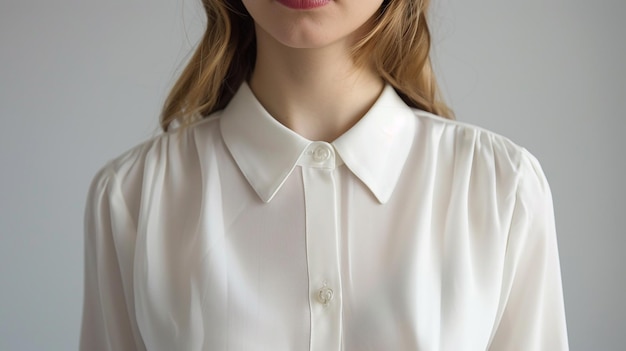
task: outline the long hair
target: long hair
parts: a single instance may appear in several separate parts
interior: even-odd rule
[[[178,121],[182,126],[186,126],[225,107],[243,82],[250,77],[256,58],[256,45],[253,20],[240,0],[201,0],[207,16],[207,28],[201,41],[166,99],[161,117],[161,126],[165,132],[173,121]],[[371,30],[356,43],[352,51],[352,57],[357,65],[371,65],[380,76],[395,89],[402,99],[410,106],[448,118],[453,119],[453,113],[441,99],[429,56],[431,40],[427,19],[427,13],[430,0],[385,0],[374,19]]]

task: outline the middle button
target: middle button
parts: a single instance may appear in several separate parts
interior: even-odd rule
[[[332,289],[326,286],[321,288],[318,292],[318,298],[319,302],[325,305],[327,305],[332,301],[334,293]]]

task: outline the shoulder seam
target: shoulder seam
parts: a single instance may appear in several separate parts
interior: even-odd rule
[[[510,138],[492,130],[467,122],[461,121],[454,119],[450,119],[439,116],[429,112],[418,109],[412,108],[413,113],[417,116],[445,124],[458,126],[475,130],[484,133],[488,134],[493,137],[503,139],[515,146],[522,149],[523,147],[512,140]]]

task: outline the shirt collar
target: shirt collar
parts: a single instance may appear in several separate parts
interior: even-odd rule
[[[220,120],[221,132],[227,147],[243,174],[262,200],[268,204],[294,169],[302,155],[313,141],[306,139],[283,125],[273,118],[258,101],[245,81],[222,113]],[[409,153],[415,131],[415,115],[397,94],[391,86],[387,85],[375,103],[365,115],[348,131],[331,143],[341,160],[370,190],[380,203],[387,203],[394,189]]]

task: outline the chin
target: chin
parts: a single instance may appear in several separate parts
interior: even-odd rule
[[[328,47],[337,42],[337,40],[333,40],[325,37],[320,38],[318,37],[297,37],[295,38],[291,37],[280,40],[279,39],[279,43],[287,47],[295,49],[308,49],[312,50],[317,49],[322,49]]]
[[[343,39],[343,37],[335,32],[333,36],[324,29],[312,29],[292,26],[284,29],[282,28],[270,28],[269,31],[258,26],[256,28],[258,39],[266,41],[272,41],[282,46],[297,49],[320,49],[331,45]]]

